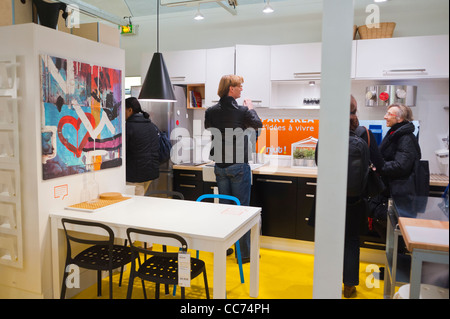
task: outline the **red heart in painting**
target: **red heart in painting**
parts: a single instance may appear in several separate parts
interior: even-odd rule
[[[77,130],[77,135],[76,140],[78,144],[78,133],[80,126],[82,122],[80,118],[76,119],[71,116],[63,116],[60,120],[58,124],[58,136],[62,144],[77,157],[80,157],[83,149],[88,140],[90,135],[87,131],[79,145],[75,146],[72,144],[63,136],[62,129],[64,125],[69,124],[73,126]],[[90,113],[85,113],[92,126],[95,127],[95,120]]]

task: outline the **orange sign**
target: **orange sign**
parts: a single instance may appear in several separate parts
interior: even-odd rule
[[[259,153],[278,155],[291,155],[291,148],[292,144],[312,137],[318,140],[319,128],[319,120],[303,119],[263,119],[263,127],[257,143],[256,151]]]
[[[64,185],[59,185],[54,187],[54,198],[61,198],[63,201],[65,197],[68,196],[68,184],[62,184]]]

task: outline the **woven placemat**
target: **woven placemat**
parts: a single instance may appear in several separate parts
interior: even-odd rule
[[[67,208],[84,210],[92,211],[120,202],[130,199],[132,197],[121,197],[123,198],[111,199],[98,199],[97,201],[93,202],[92,201],[84,202],[72,205],[67,207]]]

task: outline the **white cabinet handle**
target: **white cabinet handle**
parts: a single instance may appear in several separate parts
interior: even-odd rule
[[[317,183],[315,182],[306,182],[306,185],[315,186],[317,186]]]
[[[410,69],[397,69],[383,70],[383,74],[386,75],[397,74],[401,73],[420,74],[424,74],[426,73],[426,69],[424,68],[414,68]]]
[[[294,72],[293,74],[294,78],[304,79],[307,78],[320,78],[321,72],[304,72],[296,73]]]
[[[306,197],[310,198],[314,198],[316,196],[313,194],[306,194]]]
[[[187,76],[173,76],[175,77],[170,77],[171,81],[185,81],[186,77]]]

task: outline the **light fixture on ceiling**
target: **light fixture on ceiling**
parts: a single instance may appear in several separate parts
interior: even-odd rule
[[[316,82],[315,84],[315,81],[309,81],[309,86],[315,86]]]
[[[162,55],[159,51],[159,12],[160,0],[157,0],[157,50],[154,54],[147,73],[140,92],[138,99],[142,100],[160,102],[175,102],[176,100],[168,72]]]
[[[200,9],[200,4],[198,4],[198,8],[197,12],[194,17],[194,19],[200,21],[198,20],[203,20],[205,18],[204,15],[200,12],[199,7]]]
[[[263,10],[264,13],[270,13],[274,12],[273,8],[270,5],[270,0],[267,0],[267,2],[264,7]]]
[[[215,3],[226,10],[231,14],[233,15],[237,15],[236,6],[238,5],[237,0],[228,0],[228,5],[224,3],[226,1],[224,0],[163,0],[161,3],[162,6],[172,7],[179,6],[191,6],[195,4],[205,3],[209,3],[213,2]]]

